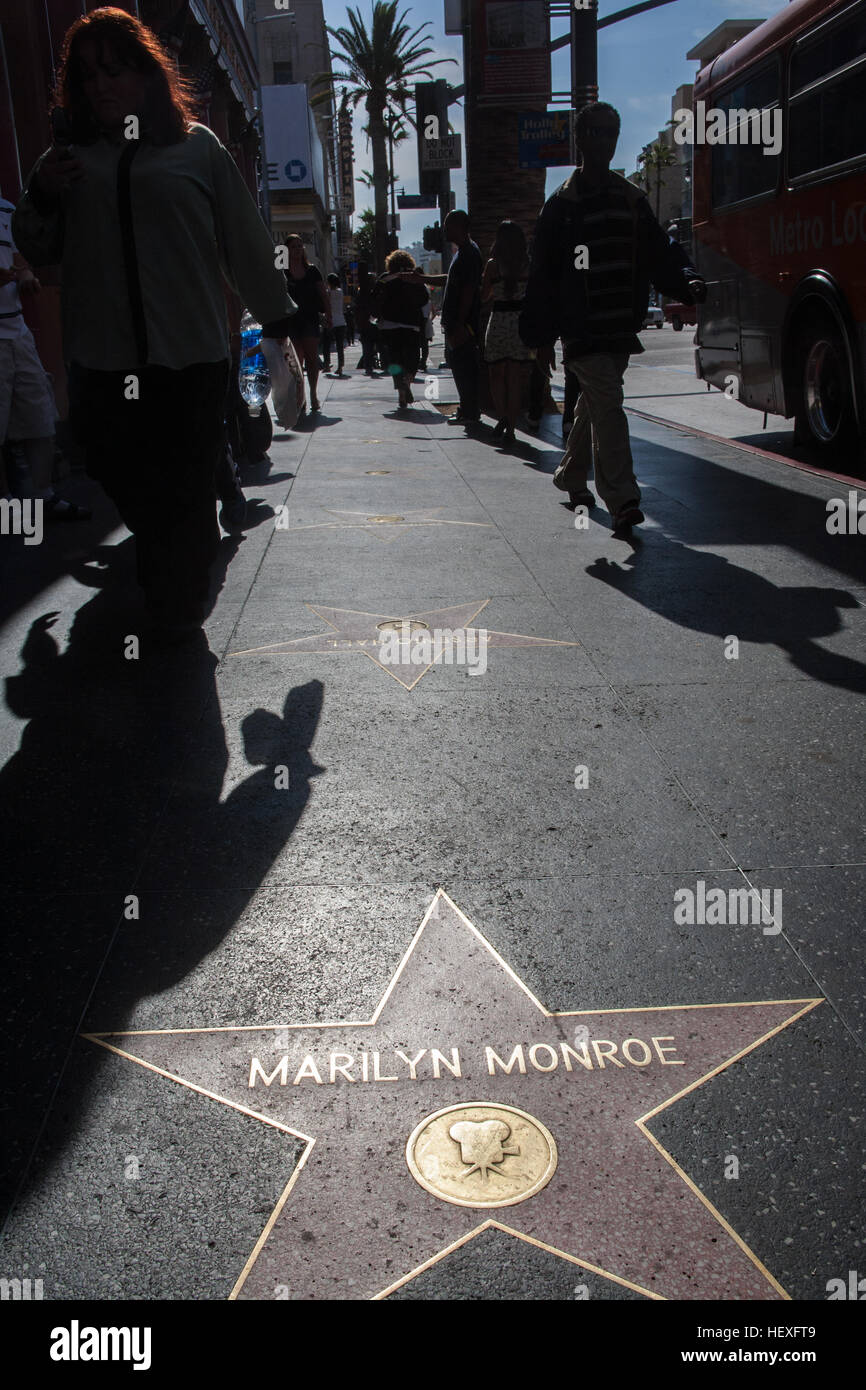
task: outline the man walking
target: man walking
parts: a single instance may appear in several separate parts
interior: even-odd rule
[[[660,291],[691,303],[705,299],[707,289],[678,244],[671,242],[654,217],[643,192],[610,169],[620,130],[619,113],[607,103],[595,102],[581,109],[577,119],[577,138],[584,162],[545,204],[537,224],[525,307],[520,320],[520,335],[528,345],[539,348],[539,359],[548,361],[555,338],[563,338],[565,370],[575,377],[580,393],[563,460],[553,477],[556,486],[569,493],[573,505],[594,506],[596,500],[587,485],[591,426],[595,436],[596,488],[613,519],[614,530],[623,530],[644,520],[631,454],[627,420],[623,407],[623,379],[630,353],[644,351],[637,336],[646,314],[650,280]]]
[[[473,426],[480,421],[478,331],[481,306],[480,291],[483,268],[481,252],[471,237],[468,213],[462,210],[454,210],[447,215],[443,227],[443,236],[459,248],[446,275],[424,275],[423,280],[429,285],[445,285],[440,317],[446,345],[446,360],[452,371],[460,402],[459,410],[449,418],[451,423]]]

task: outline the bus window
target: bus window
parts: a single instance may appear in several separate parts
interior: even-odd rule
[[[795,47],[791,58],[790,93],[794,95],[813,83],[839,70],[866,53],[866,7],[861,7],[852,15],[838,23],[821,26],[818,32],[800,41]]]
[[[862,7],[842,23],[822,27],[818,34],[795,45],[791,60],[788,167],[789,178],[797,178],[855,160],[866,153],[866,104],[863,99],[866,79],[866,8]]]
[[[819,87],[790,105],[788,174],[793,178],[845,163],[866,154],[866,105],[864,101],[864,83],[866,79],[866,62],[842,79]]]
[[[777,61],[743,77],[734,87],[713,97],[713,107],[728,112],[735,110],[741,113],[734,131],[728,130],[728,143],[711,146],[712,207],[720,208],[764,194],[776,192],[779,174],[779,155],[765,154],[762,143],[754,143],[757,122],[750,119],[749,112],[771,109],[779,105],[780,87],[780,69]]]

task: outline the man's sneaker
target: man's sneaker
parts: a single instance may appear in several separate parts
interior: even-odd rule
[[[569,490],[569,501],[573,507],[582,506],[590,509],[596,506],[596,499],[593,493],[588,489],[580,489],[576,490]]]
[[[637,503],[633,502],[622,507],[615,515],[613,521],[613,531],[624,530],[644,522],[645,518]]]

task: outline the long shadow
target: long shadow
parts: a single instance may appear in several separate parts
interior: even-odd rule
[[[707,457],[699,440],[692,455],[637,438],[632,431],[636,469],[643,492],[646,513],[661,521],[666,531],[678,540],[699,546],[730,545],[754,547],[756,568],[761,563],[760,552],[768,548],[785,549],[862,583],[866,574],[866,560],[861,537],[854,535],[830,535],[827,530],[826,497],[847,497],[847,486],[830,479],[772,468],[737,451],[731,451],[729,464]],[[709,444],[706,448],[715,451],[725,446]]]
[[[342,417],[325,413],[324,411],[320,410],[312,414],[308,413],[304,418],[295,425],[293,433],[297,435],[308,434],[320,427],[329,427],[342,422]]]
[[[82,475],[72,475],[58,484],[58,490],[69,500],[88,507],[94,512],[91,521],[46,523],[42,543],[37,546],[24,545],[20,538],[0,536],[0,623],[4,623],[14,614],[69,571],[70,566],[84,553],[88,552],[121,524],[114,508],[98,487]]]
[[[324,687],[317,680],[290,691],[279,714],[255,709],[241,723],[246,758],[255,771],[221,801],[229,754],[215,683],[216,660],[204,637],[183,648],[150,651],[143,637],[138,660],[126,657],[139,625],[122,581],[131,579],[131,541],[97,556],[103,567],[86,566],[97,591],[79,610],[64,650],[53,636],[54,616],[47,612],[33,622],[21,653],[19,671],[5,682],[8,710],[26,722],[18,750],[0,773],[0,809],[7,919],[4,970],[0,990],[9,1041],[4,1077],[2,1126],[6,1144],[0,1181],[3,1210],[26,1183],[35,1147],[41,1149],[40,1170],[60,1159],[81,1115],[102,1060],[94,1047],[74,1088],[64,1078],[64,1067],[81,1028],[122,1027],[139,999],[175,985],[226,937],[292,834],[308,800],[310,779],[321,772],[309,754],[321,711]],[[274,768],[287,767],[289,790],[276,790]],[[201,889],[187,906],[179,907],[179,890]],[[238,543],[223,542],[221,565],[228,563]]]
[[[866,580],[866,558],[862,537],[855,535],[830,535],[826,528],[826,496],[847,497],[848,485],[827,477],[773,468],[760,458],[752,460],[740,450],[730,449],[730,464],[706,456],[727,446],[693,439],[693,450],[669,448],[643,436],[633,420],[630,433],[636,473],[643,493],[643,508],[650,519],[659,521],[671,537],[694,546],[733,545],[754,547],[757,554],[765,548],[784,549],[863,584]],[[536,472],[553,472],[563,457],[564,443],[546,451]],[[552,445],[555,433],[544,422],[541,438]],[[562,503],[564,495],[552,490],[551,504]],[[823,489],[813,495],[801,490],[801,485]]]
[[[811,678],[863,693],[866,684],[866,664],[817,646],[817,640],[842,630],[838,610],[858,606],[858,600],[845,590],[807,586],[783,587],[720,556],[693,549],[656,532],[648,532],[621,566],[601,557],[585,568],[587,573],[677,625],[724,639],[733,635],[741,642],[776,646],[787,653],[792,664]]]

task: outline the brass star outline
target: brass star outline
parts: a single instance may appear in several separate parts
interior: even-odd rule
[[[233,657],[259,654],[290,655],[296,652],[323,654],[361,652],[407,690],[412,690],[438,661],[431,661],[418,670],[417,665],[410,663],[384,664],[374,653],[379,647],[381,638],[377,633],[377,622],[395,622],[404,620],[424,622],[431,629],[450,630],[455,633],[479,631],[468,627],[491,600],[486,599],[441,609],[399,614],[349,610],[306,603],[306,607],[329,625],[333,631],[265,645],[250,649],[241,649],[227,653]],[[487,647],[523,647],[580,646],[578,642],[487,630]],[[411,672],[412,680],[403,678]]]
[[[400,520],[385,519],[382,513],[372,515],[367,511],[340,510],[324,508],[328,515],[365,518],[363,520],[322,523],[308,523],[282,528],[292,534],[320,529],[345,530],[362,530],[374,536],[384,544],[389,544],[403,536],[409,531],[427,526],[449,526],[482,528],[491,529],[491,523],[445,519],[433,515],[439,508],[410,511],[400,514]]]
[[[326,1030],[374,1028],[388,1008],[398,987],[405,984],[407,969],[424,940],[431,920],[450,922],[452,931],[457,926],[469,934],[470,945],[475,947],[476,955],[486,956],[496,970],[501,972],[531,1006],[541,1019],[552,1020],[624,1015],[694,1014],[696,1019],[692,1029],[699,1029],[701,1017],[712,1011],[726,1017],[722,1011],[764,1010],[767,1015],[757,1023],[758,1036],[733,1014],[726,1016],[735,1020],[730,1028],[743,1034],[743,1043],[728,1055],[721,1055],[714,1065],[653,1105],[632,1122],[638,1132],[650,1145],[650,1162],[654,1155],[670,1167],[697,1203],[689,1209],[690,1218],[683,1223],[688,1231],[690,1224],[696,1232],[695,1215],[707,1226],[707,1215],[729,1239],[733,1246],[721,1247],[728,1261],[739,1261],[739,1279],[743,1278],[743,1270],[752,1269],[751,1291],[738,1295],[742,1297],[788,1299],[789,1295],[655,1136],[649,1132],[647,1125],[654,1117],[743,1058],[823,1002],[821,998],[751,1001],[745,1003],[669,1005],[648,1008],[600,1009],[550,1012],[544,1007],[522,980],[474,925],[440,887],[431,903],[413,939],[389,982],[381,999],[369,1020],[298,1024],[243,1025],[238,1027],[187,1028],[172,1030],[143,1030],[115,1033],[83,1033],[83,1038],[209,1099],[214,1100],[303,1142],[305,1146],[294,1169],[229,1296],[229,1301],[242,1297],[274,1297],[273,1293],[267,1294],[245,1292],[245,1286],[255,1286],[254,1271],[261,1258],[270,1248],[272,1265],[266,1265],[258,1280],[259,1288],[276,1288],[272,1261],[282,1258],[280,1251],[287,1249],[287,1236],[291,1234],[284,1226],[282,1244],[271,1240],[285,1210],[289,1216],[293,1215],[293,1204],[286,1206],[319,1141],[318,1137],[245,1105],[228,1095],[192,1080],[145,1056],[136,1055],[108,1039],[141,1039],[137,1046],[146,1052],[149,1048],[158,1055],[165,1051],[163,1040],[191,1038],[196,1046],[218,1035],[261,1034],[294,1031],[300,1035],[322,1033]],[[464,1209],[436,1200],[437,1218],[441,1220],[442,1208],[452,1215],[462,1211],[464,1223],[472,1227],[444,1244],[428,1257],[414,1264],[384,1287],[359,1295],[375,1301],[383,1299],[489,1229],[496,1229],[594,1274],[655,1300],[665,1300],[668,1296],[637,1281],[633,1274],[618,1273],[605,1265],[585,1258],[521,1227],[533,1222],[525,1220],[511,1225],[490,1218],[472,1226],[474,1214],[466,1218]],[[359,1224],[362,1209],[366,1204],[360,1180],[351,1202],[352,1213]],[[325,1148],[319,1171],[330,1171],[333,1166],[329,1151],[329,1138],[326,1134],[323,1140]],[[627,1265],[630,1259],[640,1265],[641,1256],[626,1250],[619,1252],[622,1264]],[[720,1297],[718,1289],[711,1284],[693,1297]],[[598,1128],[604,1132],[604,1141],[609,1144],[618,1131],[602,1123]],[[516,1208],[517,1217],[544,1195],[540,1193]],[[334,1297],[332,1277],[329,1291],[322,1291],[322,1297]],[[657,1161],[655,1172],[656,1184],[660,1172],[666,1172]],[[304,1284],[302,1297],[310,1297],[309,1286]],[[535,1097],[528,1102],[524,1098],[523,1103],[533,1103],[537,1109],[540,1101]],[[303,1242],[312,1233],[304,1232],[300,1248],[307,1250]],[[312,1183],[305,1189],[309,1204],[311,1189],[316,1185]],[[653,1253],[651,1249],[644,1257],[644,1263],[649,1263]],[[473,1089],[483,1089],[483,1084],[473,1081]],[[292,1250],[289,1257],[300,1258],[297,1250]],[[319,1196],[320,1205],[328,1197],[326,1193]],[[675,1252],[670,1255],[671,1260],[682,1258]],[[298,1214],[301,1224],[306,1213],[302,1211]],[[655,1199],[659,1200],[658,1186],[655,1190]],[[267,1100],[274,1094],[268,1088]],[[697,1071],[701,1070],[702,1062],[697,1062]],[[428,1095],[427,1103],[432,1105],[433,1099]],[[706,1241],[706,1230],[700,1234]],[[326,1203],[322,1210],[331,1210]],[[380,1077],[386,1081],[396,1078]],[[639,1216],[636,1225],[640,1228]]]

